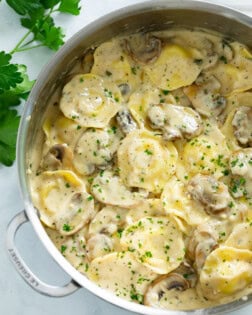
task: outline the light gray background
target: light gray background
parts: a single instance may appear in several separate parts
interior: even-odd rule
[[[0,224],[0,315],[56,315],[54,314],[67,315],[71,314],[80,315],[132,315],[134,314],[115,307],[101,300],[94,296],[86,290],[82,289],[70,296],[63,298],[51,298],[40,295],[31,289],[20,277],[14,269],[6,254],[5,245],[6,226],[13,216],[24,208],[19,189],[16,165],[10,168],[0,167],[0,213],[1,217]],[[29,222],[20,231],[17,236],[17,244],[23,256],[34,272],[39,275],[41,279],[51,284],[60,285],[65,283],[69,280],[65,273],[57,266],[40,243],[35,234]],[[66,39],[68,38],[81,28],[97,18],[109,12],[127,5],[142,2],[142,0],[82,0],[82,9],[81,14],[77,17],[62,15],[56,18],[58,24],[65,28],[67,34]],[[19,21],[15,13],[2,1],[0,4],[0,50],[11,50],[26,31],[20,26]],[[41,48],[30,52],[22,53],[15,57],[14,61],[27,64],[31,78],[35,78],[45,63],[49,60],[53,53],[49,51],[45,48]],[[230,6],[252,15],[252,4],[251,0],[225,0],[208,1]],[[252,304],[239,311],[233,312],[232,315],[245,315],[252,314]]]

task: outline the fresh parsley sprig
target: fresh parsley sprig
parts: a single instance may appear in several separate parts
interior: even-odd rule
[[[27,74],[27,69],[25,65],[11,63],[12,55],[43,46],[55,51],[64,44],[64,33],[62,28],[56,26],[53,17],[56,12],[77,15],[80,13],[80,0],[6,0],[7,4],[20,16],[20,21],[22,26],[28,29],[26,33],[10,52],[0,51],[0,163],[10,167],[15,159],[16,138],[20,117],[15,107],[21,104],[22,100],[26,99],[35,81],[30,81]]]

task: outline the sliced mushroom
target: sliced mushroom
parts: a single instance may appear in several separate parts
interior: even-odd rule
[[[242,149],[235,152],[231,155],[230,160],[230,168],[233,176],[232,177],[230,187],[231,192],[234,197],[237,198],[244,196],[251,198],[252,196],[252,148],[245,148],[247,149]]]
[[[232,125],[234,129],[234,135],[241,146],[248,147],[252,147],[252,107],[244,106],[242,106],[237,109],[235,113],[232,121]]]
[[[163,275],[159,277],[153,282],[148,287],[144,297],[144,304],[150,306],[158,306],[161,299],[166,297],[167,293],[171,290],[184,291],[195,286],[197,278],[195,273],[193,269],[190,265],[186,265],[182,263],[181,266],[172,272],[166,275]]]
[[[216,215],[220,214],[229,209],[229,205],[232,200],[232,198],[229,193],[228,188],[225,184],[221,182],[216,180],[213,176],[197,174],[192,178],[188,184],[187,188],[190,195],[194,200],[199,202],[203,205],[206,212],[211,215]]]
[[[197,280],[197,275],[195,270],[188,261],[184,260],[179,266],[176,270],[173,271],[173,273],[176,273],[182,275],[184,279],[186,279],[190,288],[194,288],[196,286]]]
[[[94,178],[91,188],[91,190],[96,199],[101,202],[109,205],[122,206],[120,207],[130,208],[136,205],[143,199],[143,195],[139,191],[135,192],[124,185],[120,177],[111,171],[106,170],[102,172]]]
[[[220,115],[226,106],[226,101],[225,97],[221,96],[219,93],[221,86],[220,82],[212,76],[212,77],[206,79],[201,77],[197,80],[197,84],[192,85],[184,88],[184,92],[191,101],[194,108],[202,115],[207,117]]]
[[[121,129],[124,134],[127,134],[136,129],[137,129],[137,125],[129,111],[127,109],[123,109],[117,113],[116,118],[117,122]]]
[[[159,56],[161,52],[162,44],[161,40],[155,37],[148,34],[143,35],[141,34],[140,36],[134,37],[130,40],[126,40],[126,48],[128,52],[134,61],[145,64],[151,63],[155,61]]]
[[[203,130],[202,126],[202,122],[200,117],[198,113],[192,109],[187,107],[179,106],[168,104],[162,104],[164,103],[152,106],[148,111],[148,117],[150,121],[151,125],[153,129],[161,129],[163,132],[163,139],[170,141],[175,140],[183,138],[190,139],[194,137],[199,135]]]
[[[204,264],[207,257],[214,249],[218,247],[217,236],[217,235],[216,231],[212,228],[211,224],[205,223],[207,224],[202,224],[197,227],[190,239],[188,245],[188,249],[187,253],[189,257],[194,263],[194,265],[197,271],[201,270]]]
[[[113,251],[113,242],[111,238],[103,234],[97,234],[88,239],[86,248],[87,254],[89,261],[91,261],[96,258],[102,256],[103,256]]]
[[[41,170],[53,171],[61,169],[68,169],[72,167],[73,154],[72,150],[65,144],[56,144],[51,147],[48,152],[44,157],[40,166]]]

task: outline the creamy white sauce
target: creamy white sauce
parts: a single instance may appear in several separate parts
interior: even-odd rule
[[[252,107],[252,56],[248,48],[237,42],[227,41],[221,36],[202,30],[195,31],[182,29],[135,35],[122,38],[115,38],[97,47],[94,52],[94,64],[89,51],[81,68],[75,67],[77,75],[73,74],[63,89],[62,97],[57,91],[58,104],[50,105],[43,125],[44,139],[38,138],[30,159],[32,163],[27,171],[30,177],[32,197],[50,237],[62,254],[77,269],[99,285],[112,291],[118,296],[134,302],[167,309],[186,310],[211,307],[245,297],[252,292],[252,159],[250,135],[244,131],[244,126],[252,125],[250,114],[240,123],[239,107]],[[59,143],[64,150],[54,150]],[[86,68],[91,73],[80,73]]]

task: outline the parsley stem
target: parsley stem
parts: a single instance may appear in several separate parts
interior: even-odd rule
[[[19,48],[30,34],[32,33],[32,30],[29,30],[20,40],[17,44],[10,52],[11,56],[12,55],[19,50]]]
[[[46,46],[44,44],[41,44],[33,46],[25,47],[24,46],[15,50],[15,52],[21,52],[29,50],[36,48]]]
[[[25,47],[30,44],[34,41],[34,38],[32,38],[32,39],[25,43],[19,48],[21,48]]]
[[[12,55],[17,52],[21,52],[35,48],[37,48],[45,45],[37,45],[33,46],[25,47],[34,41],[34,38],[27,42],[28,43],[23,44],[24,42],[27,38],[33,31],[33,27],[34,28],[33,26],[20,40],[15,47],[11,50],[10,54]],[[53,8],[51,8],[47,15],[45,17],[43,22],[45,22],[50,16],[54,11],[53,12]]]

